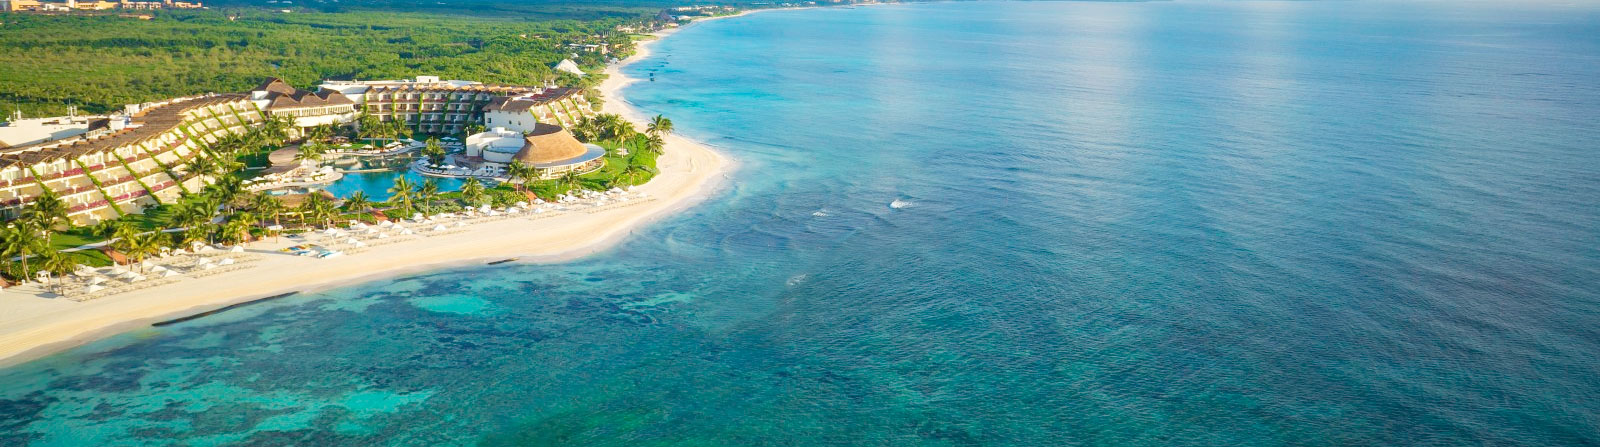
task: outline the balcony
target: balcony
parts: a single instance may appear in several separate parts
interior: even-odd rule
[[[84,172],[82,168],[74,168],[66,171],[42,175],[38,178],[43,181],[48,181],[64,177],[81,174]]]

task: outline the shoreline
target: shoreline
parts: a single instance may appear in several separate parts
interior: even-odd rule
[[[735,166],[734,161],[705,144],[674,133],[665,137],[664,153],[658,160],[659,176],[633,189],[649,198],[591,209],[570,210],[552,216],[522,215],[475,223],[460,230],[433,235],[426,233],[335,258],[322,259],[281,253],[276,249],[304,242],[285,238],[267,239],[246,244],[245,256],[260,257],[245,268],[80,302],[61,297],[45,296],[37,284],[0,291],[0,351],[0,368],[13,366],[162,321],[217,310],[232,305],[291,292],[305,294],[386,279],[513,258],[522,264],[551,264],[582,258],[615,246],[639,228],[705,201],[722,188]],[[606,101],[603,109],[642,127],[648,119],[619,93],[636,80],[622,74],[621,69],[651,55],[648,47],[683,27],[655,33],[656,39],[637,42],[633,56],[606,68],[607,79],[596,89]],[[690,23],[741,16],[759,10],[695,21]]]

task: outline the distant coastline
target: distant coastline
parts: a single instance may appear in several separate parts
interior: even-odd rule
[[[156,322],[211,311],[240,303],[291,292],[308,292],[437,269],[475,265],[515,257],[521,262],[550,263],[582,257],[610,247],[643,225],[704,200],[719,186],[734,163],[704,144],[676,134],[669,134],[658,164],[660,175],[630,192],[635,200],[545,215],[525,215],[482,221],[436,235],[422,234],[336,258],[323,259],[291,255],[278,250],[297,241],[268,239],[248,244],[240,257],[252,259],[241,269],[138,290],[82,302],[48,296],[38,287],[12,288],[0,294],[0,367],[21,363]],[[620,91],[634,80],[622,75],[620,69],[648,56],[648,46],[676,29],[656,34],[657,40],[637,42],[635,55],[607,68],[608,79],[598,88],[610,110],[641,126],[647,117],[629,105]],[[696,21],[735,17],[760,10]]]

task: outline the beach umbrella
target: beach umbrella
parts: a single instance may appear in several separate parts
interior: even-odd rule
[[[161,277],[165,278],[179,276],[182,274],[174,270],[167,270],[161,273]]]
[[[151,268],[151,271],[157,273],[158,273],[170,270],[163,266],[158,265]]]
[[[229,252],[238,253],[246,251],[242,245],[235,245],[229,249]]]
[[[219,261],[219,265],[231,265],[235,263],[234,259],[230,258],[223,258]]]
[[[365,247],[368,245],[363,242],[359,241],[355,241],[352,245],[356,247]]]
[[[346,242],[355,245],[353,244],[358,244],[361,242],[360,241],[354,238],[348,238]]]
[[[457,223],[457,227],[464,227],[468,224],[464,221],[458,221]]]
[[[443,225],[436,225],[433,229],[433,231],[442,231],[447,229],[448,228]]]
[[[97,284],[90,284],[85,290],[85,292],[90,293],[97,292],[105,289],[105,287],[101,285]]]
[[[99,284],[104,282],[108,279],[105,277],[96,275],[90,278],[89,281],[90,284]]]
[[[413,230],[407,229],[403,229],[401,232],[402,235],[409,235],[414,234]]]

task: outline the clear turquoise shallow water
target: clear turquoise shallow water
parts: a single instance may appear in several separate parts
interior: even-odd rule
[[[742,164],[716,199],[643,230],[605,254],[562,265],[508,265],[449,270],[285,299],[161,329],[137,331],[0,372],[0,445],[1583,445],[1600,443],[1600,172],[1594,116],[1600,116],[1600,18],[1593,7],[1275,2],[1233,3],[961,3],[768,13],[694,26],[661,43],[630,74],[657,78],[627,91],[642,108],[672,116],[686,134],[717,144]]]

